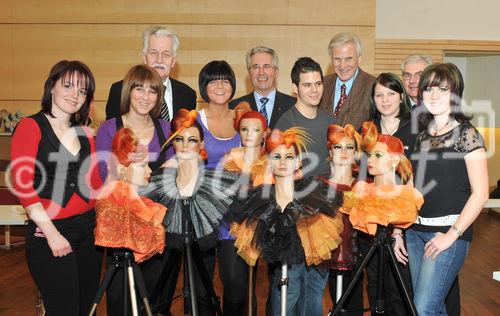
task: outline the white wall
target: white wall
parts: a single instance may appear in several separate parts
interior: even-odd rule
[[[482,40],[500,40],[500,0],[376,0],[376,39],[441,39]]]

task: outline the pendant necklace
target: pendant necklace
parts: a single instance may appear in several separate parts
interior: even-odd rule
[[[450,121],[447,121],[442,127],[438,129],[436,127],[437,125],[436,122],[433,128],[434,130],[433,136],[437,136],[437,134],[441,131],[447,126],[449,125]]]
[[[385,126],[382,119],[380,121],[382,129],[382,133],[384,129],[385,130],[387,134],[387,135],[391,135],[396,131],[399,126],[400,121],[398,121],[398,123],[389,131]]]

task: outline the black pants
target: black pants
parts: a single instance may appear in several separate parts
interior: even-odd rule
[[[234,240],[220,240],[217,252],[219,267],[219,272],[223,287],[223,315],[234,316],[245,315],[246,306],[248,295],[248,275],[249,267],[243,259],[238,255],[234,246]],[[254,315],[256,313],[256,299],[252,303]],[[253,289],[254,293],[253,297],[255,298],[255,277],[256,273],[254,273],[254,280]]]
[[[53,221],[56,228],[70,243],[73,251],[68,255],[61,257],[54,257],[45,237],[34,237],[36,225],[29,221],[26,240],[26,253],[29,270],[42,296],[48,316],[59,315],[63,316],[88,315],[92,301],[98,289],[102,256],[102,250],[94,247],[95,211],[90,211],[81,215],[77,215],[72,217]]]

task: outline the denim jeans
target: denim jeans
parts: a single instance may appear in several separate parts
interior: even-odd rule
[[[307,268],[305,264],[288,265],[288,277],[289,281],[287,291],[287,310],[286,315],[293,316],[319,316],[323,315],[323,295],[328,279],[328,270],[315,267]],[[280,315],[281,305],[281,289],[278,284],[281,278],[281,267],[275,268],[272,284],[270,289],[272,315]]]
[[[469,248],[470,242],[458,238],[450,247],[438,255],[434,261],[430,258],[424,257],[424,250],[425,244],[433,238],[436,234],[435,232],[425,232],[408,229],[406,233],[406,239],[409,256],[409,262],[414,293],[414,301],[417,311],[420,316],[440,315],[447,315],[446,309],[444,303],[447,294],[454,280],[463,264]]]

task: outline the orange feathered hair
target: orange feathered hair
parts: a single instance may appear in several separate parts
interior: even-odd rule
[[[376,126],[373,121],[367,121],[362,124],[362,137],[363,149],[365,152],[370,150],[379,142],[387,145],[388,151],[390,154],[394,154],[400,156],[400,161],[396,169],[396,170],[400,175],[404,183],[408,182],[412,177],[412,167],[411,163],[408,159],[404,154],[404,146],[400,139],[396,137],[379,133]]]
[[[165,142],[162,146],[161,151],[170,144],[171,141],[181,132],[186,128],[194,127],[198,129],[200,135],[200,139],[202,142],[204,138],[203,129],[197,121],[198,111],[194,110],[189,111],[183,108],[182,108],[178,111],[177,111],[171,123],[171,134],[169,138]],[[205,149],[203,147],[200,151],[200,155],[203,160],[207,159],[208,155]]]
[[[138,140],[135,136],[133,131],[128,128],[123,128],[118,130],[113,138],[112,143],[112,152],[120,164],[127,166],[134,161],[129,158],[130,154],[138,151],[147,153],[147,149],[144,145],[140,144]]]
[[[257,119],[261,122],[262,128],[264,131],[268,129],[267,121],[261,113],[256,111],[252,110],[248,102],[241,102],[234,108],[235,114],[234,123],[233,127],[238,133],[240,126],[241,120],[244,119]]]
[[[327,132],[327,148],[330,153],[331,148],[334,144],[338,144],[344,137],[354,140],[357,153],[354,160],[358,160],[361,158],[362,144],[361,136],[356,130],[352,124],[348,124],[343,127],[339,125],[333,124],[329,124]],[[355,162],[352,166],[352,171],[355,173],[359,172],[359,165]]]
[[[266,140],[265,145],[266,152],[269,153],[279,146],[284,144],[288,149],[291,146],[293,146],[297,155],[301,156],[302,152],[307,151],[307,145],[311,142],[311,138],[308,132],[304,129],[300,127],[292,127],[283,132],[277,129],[273,130]]]

